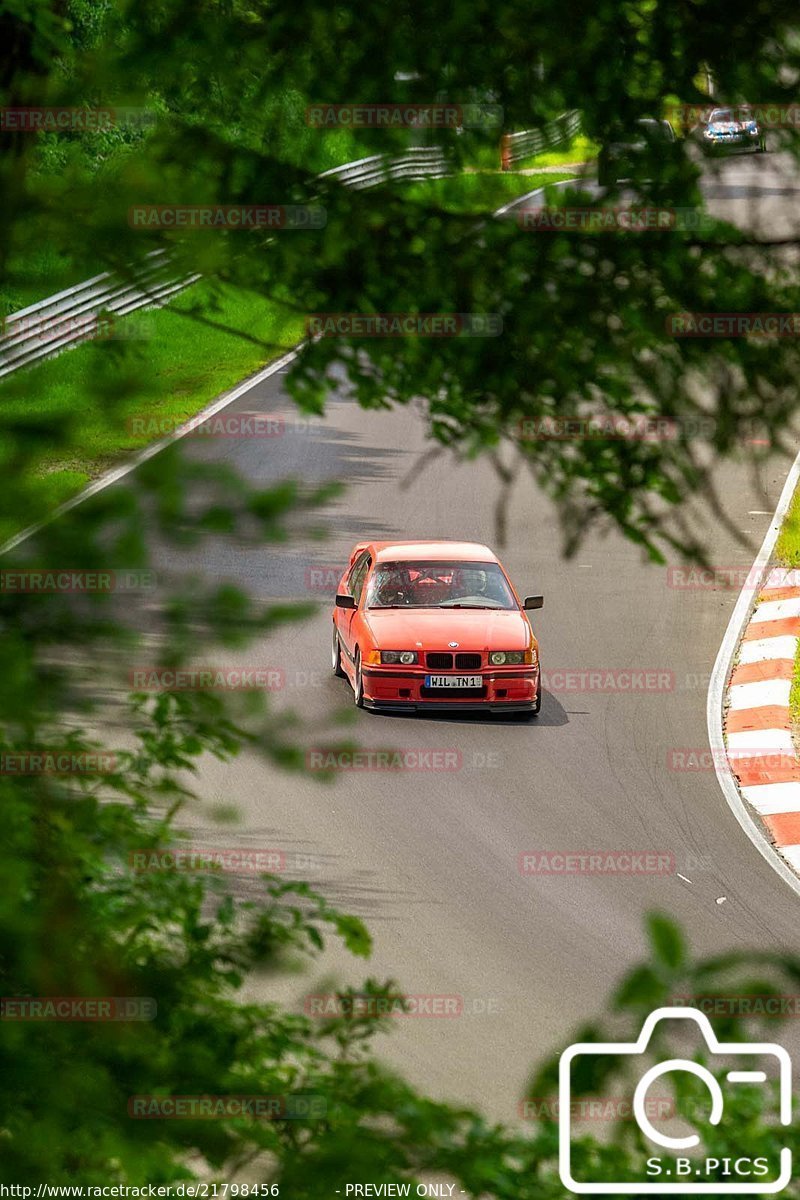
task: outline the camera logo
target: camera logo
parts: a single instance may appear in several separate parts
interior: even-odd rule
[[[656,1025],[661,1021],[677,1019],[694,1023],[704,1038],[710,1055],[737,1059],[742,1069],[730,1069],[730,1062],[717,1064],[729,1084],[767,1084],[768,1076],[760,1060],[771,1060],[772,1078],[778,1081],[780,1125],[789,1126],[791,1118],[791,1060],[785,1048],[773,1043],[721,1043],[717,1039],[707,1017],[695,1008],[663,1007],[649,1014],[635,1043],[575,1043],[561,1055],[559,1066],[559,1171],[563,1185],[576,1194],[590,1195],[701,1194],[725,1194],[775,1195],[792,1180],[792,1151],[784,1146],[775,1162],[765,1156],[749,1158],[744,1150],[738,1157],[718,1158],[704,1156],[699,1133],[674,1137],[654,1127],[647,1113],[647,1093],[653,1083],[674,1072],[689,1072],[704,1082],[711,1097],[707,1123],[716,1127],[724,1121],[724,1096],[718,1080],[707,1067],[687,1059],[675,1058],[656,1063],[642,1074],[633,1094],[632,1111],[640,1130],[654,1148],[652,1156],[647,1159],[643,1178],[609,1182],[575,1177],[571,1121],[572,1078],[579,1056],[645,1056]]]

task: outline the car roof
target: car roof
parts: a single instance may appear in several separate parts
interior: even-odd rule
[[[372,548],[378,561],[401,561],[424,560],[455,561],[498,562],[497,557],[487,546],[476,543],[436,540],[424,540],[412,542],[375,543]]]

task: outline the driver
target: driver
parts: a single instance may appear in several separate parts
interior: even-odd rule
[[[408,597],[408,589],[405,571],[398,568],[389,569],[382,572],[376,583],[374,602],[377,606],[386,606],[404,603]]]
[[[454,588],[454,598],[475,596],[482,597],[487,595],[487,574],[484,570],[477,568],[461,569],[456,589]]]

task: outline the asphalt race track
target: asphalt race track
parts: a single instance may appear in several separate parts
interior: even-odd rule
[[[410,995],[460,997],[460,1016],[400,1017],[383,1053],[433,1094],[481,1105],[491,1117],[513,1121],[529,1069],[539,1056],[567,1044],[576,1024],[601,1008],[619,976],[643,953],[642,914],[663,909],[680,919],[698,951],[797,946],[797,899],[753,847],[729,811],[712,770],[671,770],[672,749],[705,750],[707,680],[739,591],[675,588],[665,568],[645,565],[638,550],[618,536],[591,537],[573,561],[562,561],[560,530],[549,502],[526,480],[514,492],[503,560],[521,593],[544,592],[545,609],[534,617],[546,675],[573,670],[656,672],[671,681],[656,691],[628,695],[582,687],[546,691],[540,721],[357,713],[349,732],[365,747],[455,751],[457,770],[344,771],[333,785],[280,773],[245,755],[230,766],[209,762],[200,785],[208,807],[191,818],[198,844],[283,849],[299,871],[338,903],[366,918],[375,938],[375,954],[367,966],[334,948],[303,974],[251,982],[251,995],[281,998],[303,1010],[304,997],[345,981],[393,976]],[[289,476],[345,480],[347,492],[327,513],[330,540],[252,552],[221,541],[208,542],[191,563],[210,577],[236,579],[263,597],[320,598],[318,615],[254,647],[240,661],[285,673],[275,704],[297,711],[308,724],[308,743],[340,735],[333,715],[352,703],[349,685],[330,674],[331,591],[324,569],[343,566],[356,539],[446,537],[495,543],[496,479],[488,463],[457,467],[446,455],[422,467],[423,428],[416,412],[364,413],[345,398],[332,401],[325,420],[298,424],[278,374],[254,387],[226,412],[283,414],[286,428],[279,438],[188,439],[187,451],[200,459],[227,462],[261,485]],[[778,155],[726,160],[704,186],[714,211],[784,235],[800,222],[800,183]],[[743,463],[730,463],[717,476],[720,493],[735,526],[751,539],[746,551],[707,514],[696,513],[715,564],[747,569],[768,525],[790,463],[772,461],[756,481]],[[521,852],[643,851],[672,857],[669,871],[636,875],[522,876],[517,863]],[[232,803],[240,806],[241,824],[228,829],[213,821],[213,806]],[[256,885],[242,878],[242,895]]]

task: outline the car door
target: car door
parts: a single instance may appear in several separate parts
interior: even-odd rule
[[[352,661],[355,644],[355,628],[357,615],[357,608],[360,604],[367,575],[371,566],[370,552],[366,551],[357,558],[346,579],[346,589],[356,602],[356,609],[342,609],[338,610],[340,637],[348,656]]]

